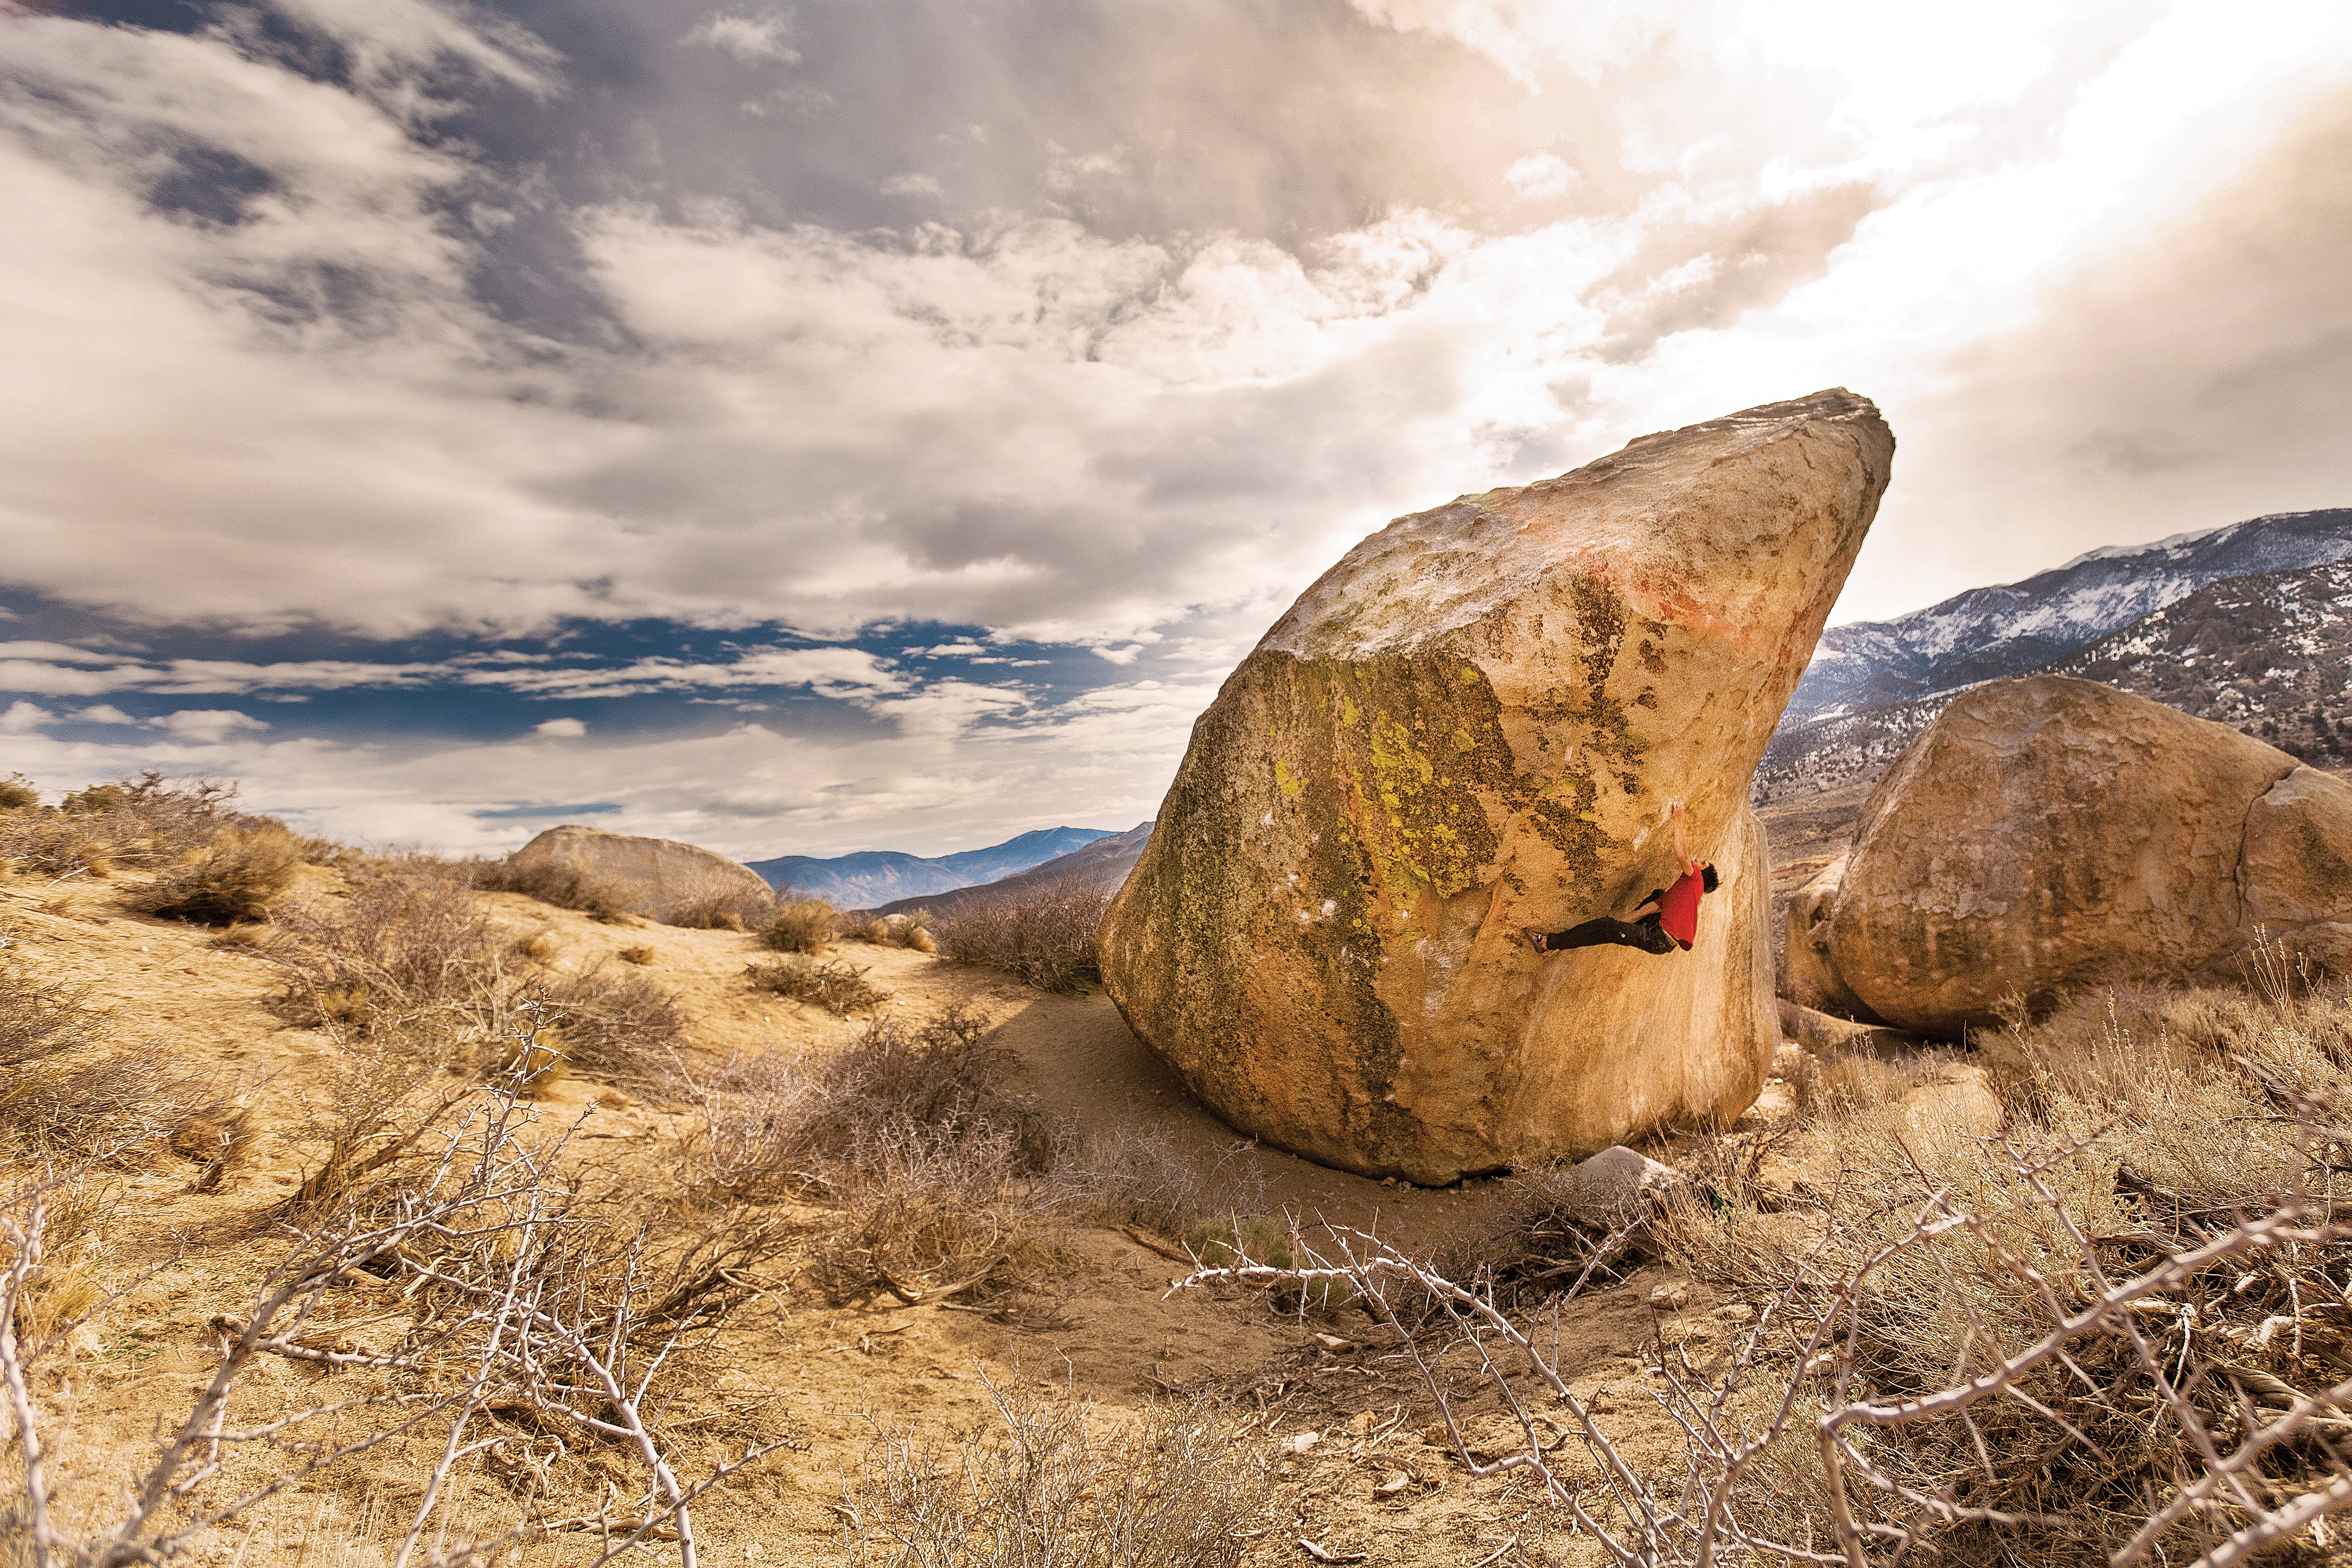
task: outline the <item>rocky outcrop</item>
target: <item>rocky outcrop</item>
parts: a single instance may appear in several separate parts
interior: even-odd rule
[[[1746,785],[1864,535],[1889,473],[1893,438],[1868,401],[1839,390],[1659,435],[1556,480],[1472,496],[1393,523],[1351,550],[1276,624],[1201,719],[1150,844],[1102,927],[1106,986],[1130,1025],[1227,1121],[1289,1149],[1342,1168],[1433,1184],[1533,1159],[1583,1156],[1667,1122],[1736,1116],[1756,1095],[1778,1042],[1767,923],[1769,863]],[[1664,806],[1688,802],[1693,852],[1716,863],[1722,886],[1702,907],[1696,951],[1662,956],[1618,947],[1538,956],[1516,939],[1522,924],[1555,929],[1632,909],[1672,874]]]
[[[1894,765],[1869,799],[1827,917],[1827,960],[1834,979],[1886,1024],[1948,1039],[1992,1023],[2010,998],[2039,1010],[2070,991],[2121,983],[2242,983],[2258,928],[2294,951],[2339,968],[2352,952],[2352,788],[2235,731],[2105,687],[2060,676],[1990,683],[1955,700]]]
[[[615,903],[625,911],[661,920],[686,913],[699,906],[743,902],[748,909],[766,904],[773,896],[766,881],[746,866],[705,848],[667,839],[618,835],[569,824],[544,831],[509,857],[506,870],[512,884],[523,888],[571,884]]]
[[[1799,1005],[1782,998],[1777,1014],[1784,1041],[1810,1051],[1840,1050],[1860,1052],[1881,1058],[1899,1058],[1925,1049],[1940,1048],[1938,1043],[1903,1030],[1861,1023]]]
[[[1840,855],[1790,897],[1785,917],[1783,994],[1801,1007],[1862,1022],[1874,1022],[1866,1008],[1840,978],[1829,951],[1830,920],[1850,857]]]

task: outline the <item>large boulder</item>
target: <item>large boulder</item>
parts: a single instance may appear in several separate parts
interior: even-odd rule
[[[509,879],[518,887],[589,893],[626,911],[664,920],[704,907],[759,908],[773,900],[769,885],[747,866],[697,846],[660,838],[618,835],[585,826],[567,825],[543,831],[508,858]]]
[[[1837,980],[1885,1023],[1948,1039],[1994,1022],[2005,1005],[2041,1010],[2068,992],[2113,984],[2243,983],[2259,930],[2284,950],[2340,968],[2352,942],[2352,787],[2239,731],[2095,683],[2057,676],[1988,683],[1955,700],[1888,771],[1865,805],[1828,921],[1828,954]]]
[[[1747,784],[1873,518],[1890,469],[1893,437],[1869,401],[1840,389],[1649,437],[1561,479],[1468,497],[1395,522],[1352,549],[1276,624],[1201,718],[1149,846],[1101,929],[1106,986],[1131,1026],[1232,1124],[1328,1164],[1432,1184],[1535,1159],[1585,1156],[1664,1124],[1736,1117],[1756,1096],[1779,1042],[1767,926],[1769,867]],[[1695,952],[1660,956],[1616,946],[1538,956],[1516,933],[1622,915],[1674,874],[1664,807],[1687,802],[1692,852],[1716,863],[1722,885],[1703,905]]]

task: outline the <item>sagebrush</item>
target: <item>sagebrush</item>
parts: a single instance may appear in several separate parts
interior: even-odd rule
[[[932,920],[931,933],[940,956],[954,962],[984,964],[1002,969],[1038,990],[1071,994],[1100,982],[1097,931],[1116,889],[1097,881],[1070,877],[1031,891],[971,901]]]

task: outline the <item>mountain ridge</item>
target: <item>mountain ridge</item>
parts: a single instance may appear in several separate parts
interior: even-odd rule
[[[2352,558],[2352,508],[2270,514],[2131,546],[2104,546],[2017,582],[1974,588],[1889,621],[1853,623],[1827,629],[1782,718],[1781,730],[1872,710],[1895,707],[1990,679],[2027,673],[2220,581],[2325,565]]]
[[[749,862],[750,868],[779,890],[789,889],[844,905],[869,905],[895,899],[921,896],[1000,879],[1076,851],[1098,839],[1118,837],[1117,830],[1059,826],[1029,831],[999,844],[939,857],[920,857],[898,851],[873,850],[830,858],[789,856]]]
[[[2221,579],[2024,673],[2069,675],[2129,691],[2263,740],[2315,766],[2339,767],[2352,752],[2352,560]],[[1820,792],[1875,776],[1953,700],[1979,681],[1906,702],[1818,717],[1776,733],[1758,771],[1751,795],[1761,804],[1792,789]]]
[[[924,908],[935,915],[945,915],[968,903],[1004,897],[1018,897],[1073,878],[1116,889],[1139,860],[1156,824],[1148,820],[1122,834],[1106,837],[1072,852],[992,882],[955,889],[936,896],[909,898],[853,913],[873,916],[911,912]]]

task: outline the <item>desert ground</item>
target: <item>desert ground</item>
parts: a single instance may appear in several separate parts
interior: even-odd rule
[[[1360,1310],[1300,1313],[1239,1287],[1171,1290],[1191,1269],[1178,1238],[1118,1226],[1073,1224],[1053,1266],[1012,1286],[911,1307],[881,1289],[837,1301],[800,1276],[832,1217],[823,1205],[783,1201],[759,1210],[793,1237],[760,1265],[761,1298],[694,1352],[697,1384],[737,1438],[789,1445],[733,1476],[696,1510],[704,1562],[759,1564],[840,1563],[856,1481],[887,1435],[970,1430],[990,1421],[989,1388],[1086,1405],[1114,1426],[1160,1405],[1213,1400],[1268,1484],[1247,1562],[1309,1561],[1303,1541],[1337,1560],[1403,1564],[1588,1560],[1509,1476],[1471,1480],[1450,1451],[1420,1374]],[[192,1191],[196,1166],[170,1157],[90,1176],[105,1221],[85,1260],[109,1287],[137,1283],[75,1331],[58,1388],[56,1455],[72,1500],[100,1511],[215,1362],[218,1317],[239,1313],[287,1245],[282,1205],[320,1158],[314,1127],[345,1048],[331,1032],[284,1021],[280,966],[207,928],[140,915],[123,905],[135,872],[107,880],[13,877],[0,883],[0,915],[27,969],[111,1011],[117,1033],[192,1074],[230,1086],[257,1135],[214,1191]],[[1148,1140],[1225,1180],[1254,1210],[1374,1232],[1408,1253],[1436,1251],[1492,1224],[1515,1196],[1507,1179],[1427,1191],[1339,1173],[1242,1140],[1193,1102],[1100,995],[1058,997],[905,948],[840,945],[888,994],[886,1011],[914,1016],[956,1003],[979,1012],[1013,1063],[1010,1085],[1061,1126],[1115,1142]],[[735,1056],[839,1051],[865,1026],[751,989],[743,972],[762,954],[753,936],[591,918],[509,893],[478,893],[502,941],[536,943],[551,970],[578,972],[637,949],[639,971],[676,994],[691,1021],[683,1058],[709,1068]],[[389,1561],[389,1525],[422,1491],[426,1456],[400,1455],[309,1480],[205,1548],[204,1561],[357,1564]],[[1603,1280],[1560,1314],[1563,1369],[1588,1399],[1639,1398],[1650,1347],[1721,1334],[1710,1300],[1654,1263]],[[691,1161],[698,1112],[684,1095],[645,1096],[572,1078],[530,1103],[525,1115],[546,1130],[577,1123],[572,1158],[647,1194],[676,1193]],[[551,1563],[593,1559],[593,1538],[554,1535],[524,1557]],[[269,1363],[257,1374],[291,1400],[318,1380],[306,1369]],[[1456,1410],[1468,1430],[1495,1416],[1496,1402],[1472,1390]],[[310,870],[305,896],[334,900],[335,874]]]
[[[1747,1529],[1803,1547],[1825,1517],[1800,1412],[1962,1376],[1979,1335],[2010,1346],[2042,1331],[2019,1279],[2068,1279],[2051,1311],[2096,1292],[2164,1313],[2129,1362],[2093,1313],[2053,1425],[2000,1415],[1974,1450],[1937,1436],[1872,1450],[1954,1552],[2014,1564],[2103,1560],[2152,1493],[2197,1475],[2137,1412],[2168,1407],[2266,1450],[2352,1359],[2332,1231],[2240,1265],[2280,1182],[2308,1179],[2311,1115],[2341,1090],[2352,1008],[2339,994],[2108,993],[1960,1048],[1882,1032],[1784,1041],[1760,1098],[1735,1124],[1671,1131],[1639,1145],[1682,1196],[1596,1221],[1565,1166],[1429,1189],[1339,1173],[1240,1137],[1194,1100],[1097,990],[1060,995],[864,931],[781,958],[771,932],[686,927],[483,887],[478,869],[310,844],[263,919],[214,926],[157,917],[153,869],[0,876],[0,979],[20,1060],[6,1086],[11,1399],[46,1445],[33,1469],[62,1561],[109,1561],[105,1533],[144,1507],[143,1541],[249,1495],[171,1555],[210,1564],[591,1563],[648,1552],[713,1563],[1597,1563],[1640,1560],[1627,1496],[1670,1515],[1653,1540],[1697,1541],[1669,1499],[1702,1499],[1737,1449]],[[620,1368],[607,1398],[583,1373],[467,1373],[467,1258],[544,1304],[497,1321],[610,1331],[563,1363]],[[402,1013],[319,960],[319,932],[359,931],[475,964],[454,1012],[422,978]],[[1843,849],[1861,789],[1768,808],[1780,897]],[[845,1016],[753,983],[778,962],[857,977],[869,991]],[[886,1092],[931,1107],[912,1142],[852,1067],[955,1064]],[[669,1022],[604,1047],[576,1021],[619,995]],[[1806,1302],[1872,1342],[1804,1350],[1779,1315]],[[2306,1442],[2266,1459],[2279,1489],[2333,1463]],[[1427,1274],[1312,1274],[1383,1247]],[[2196,1273],[2111,1283],[2192,1246],[2221,1249]],[[655,1503],[660,1484],[691,1489],[688,1540]],[[2281,1561],[2337,1561],[2324,1518]],[[54,1026],[72,1050],[26,1056],[21,1037]],[[220,845],[292,844],[266,823]],[[429,1205],[480,1172],[471,1207]],[[1958,1248],[1922,1238],[1971,1213]],[[2072,1263],[2053,1226],[2089,1226]],[[2154,1365],[2204,1366],[2174,1391]]]

